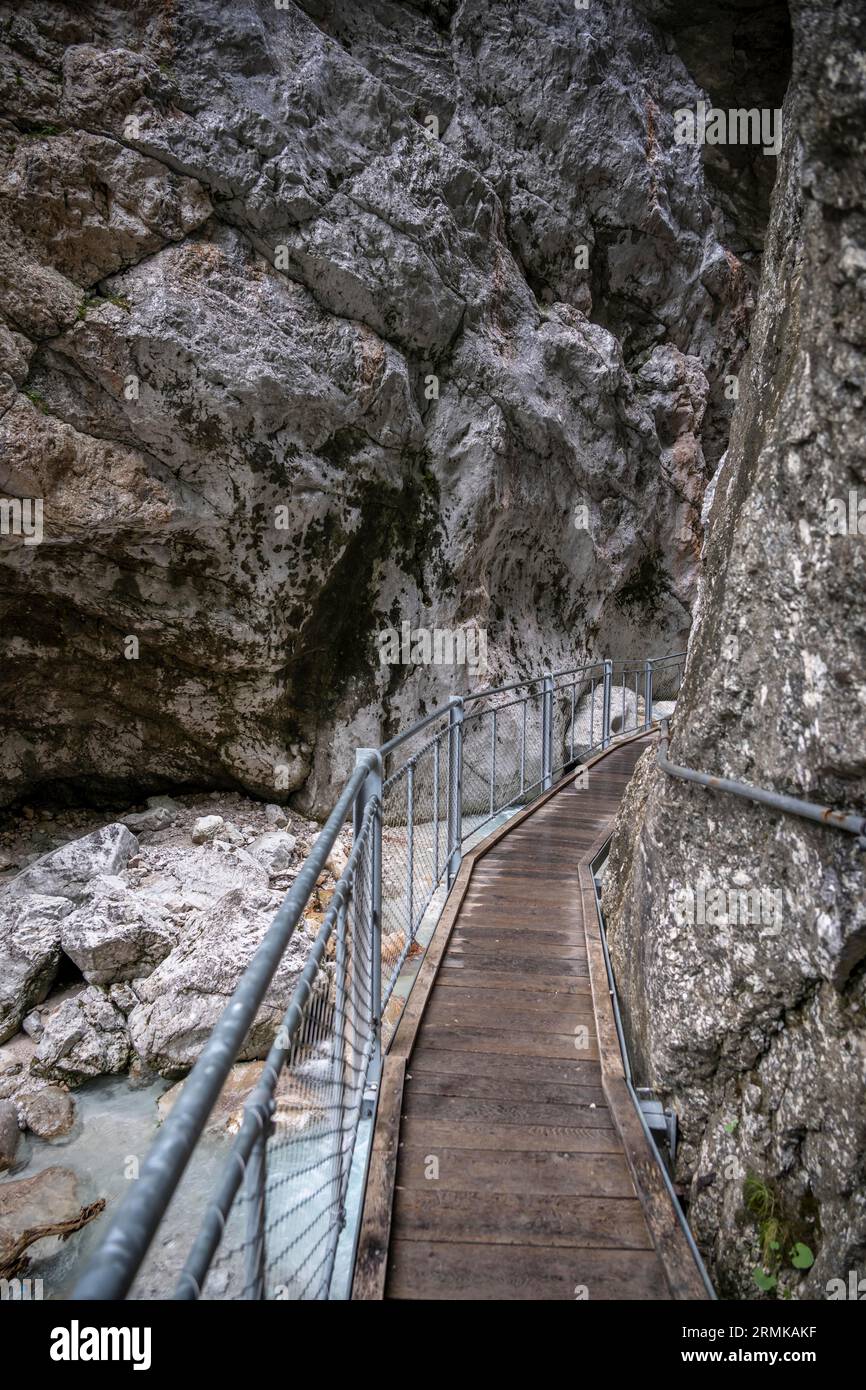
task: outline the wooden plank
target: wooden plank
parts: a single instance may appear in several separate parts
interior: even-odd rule
[[[400,1142],[412,1148],[428,1145],[435,1152],[438,1145],[453,1148],[489,1149],[497,1151],[525,1150],[532,1151],[566,1151],[576,1153],[621,1153],[620,1137],[610,1130],[588,1127],[560,1126],[549,1124],[493,1124],[474,1118],[455,1120],[452,1113],[438,1120],[406,1114],[404,1110],[400,1128]]]
[[[418,1080],[426,1074],[451,1074],[478,1079],[495,1079],[510,1085],[527,1081],[536,1087],[536,1098],[547,1095],[550,1088],[560,1085],[569,1086],[586,1086],[589,1075],[597,1079],[597,1085],[601,1085],[601,1074],[595,1071],[595,1062],[574,1052],[573,1059],[522,1057],[447,1048],[432,1048],[419,1046],[415,1050],[407,1066],[407,1079]]]
[[[524,989],[517,985],[510,989],[500,986],[493,986],[486,989],[467,987],[460,981],[444,983],[440,978],[430,1008],[441,1010],[449,1007],[506,1013],[509,1018],[518,1014],[554,1018],[559,1014],[593,1017],[591,990],[587,989],[576,992],[546,992]]]
[[[577,1026],[584,1025],[594,1030],[593,1012],[586,996],[578,997],[572,1010],[526,1010],[503,1006],[495,995],[492,1001],[478,1002],[478,995],[470,991],[448,990],[449,996],[458,995],[457,1001],[441,999],[441,991],[437,989],[425,1013],[425,1023],[463,1027],[513,1027],[525,1032],[560,1033],[572,1033]],[[459,998],[462,992],[469,997],[464,1004]]]
[[[496,1054],[512,1058],[531,1058],[594,1059],[598,1057],[598,1047],[593,1028],[591,1037],[587,1024],[577,1024],[577,1032],[563,1034],[522,1031],[506,1028],[477,1027],[468,1028],[448,1023],[432,1023],[426,1020],[419,1036],[418,1049],[427,1052],[445,1049],[482,1054]]]
[[[452,988],[463,987],[474,989],[519,989],[520,981],[513,972],[508,973],[487,969],[464,968],[458,964],[453,968],[440,971],[439,981]],[[588,976],[533,975],[527,987],[534,993],[543,992],[561,996],[568,994],[591,996],[591,986]]]
[[[669,1298],[655,1252],[513,1245],[407,1241],[395,1239],[392,1244],[386,1289],[386,1297],[457,1301],[520,1300],[524,1299],[570,1301],[589,1299],[590,1305],[597,1300],[657,1300]]]
[[[394,1182],[396,1173],[405,1066],[405,1059],[386,1055],[382,1071],[379,1100],[371,1152],[352,1288],[352,1300],[382,1300],[384,1294],[393,1207]]]
[[[479,1150],[440,1146],[434,1151],[426,1143],[417,1148],[400,1143],[395,1187],[425,1190],[430,1186],[451,1191],[523,1194],[527,1192],[613,1197],[635,1197],[635,1190],[629,1166],[621,1153],[590,1154],[565,1151]]]
[[[491,1126],[507,1124],[549,1126],[584,1129],[613,1129],[613,1121],[604,1099],[593,1102],[591,1096],[581,1102],[579,1088],[562,1088],[561,1094],[552,1100],[539,1100],[533,1087],[526,1083],[521,1087],[510,1086],[498,1096],[477,1094],[483,1087],[460,1078],[427,1077],[417,1082],[410,1082],[404,1092],[403,1118],[448,1119],[457,1123],[465,1121],[484,1123]],[[621,1142],[617,1133],[612,1149],[604,1151],[621,1151]],[[591,1094],[604,1097],[599,1086]]]
[[[440,968],[443,972],[456,973],[468,968],[475,973],[484,971],[487,965],[495,969],[498,975],[511,974],[521,978],[530,977],[533,986],[537,977],[545,979],[554,978],[566,979],[587,978],[589,973],[586,960],[552,959],[546,954],[543,958],[533,959],[531,955],[512,955],[475,949],[456,953],[449,951],[441,962]]]
[[[639,1200],[632,1198],[590,1198],[558,1194],[512,1196],[444,1191],[430,1186],[431,1191],[399,1190],[395,1193],[395,1226],[402,1240],[460,1243],[521,1244],[554,1247],[558,1246],[652,1250],[652,1241]]]
[[[537,1083],[525,1080],[515,1080],[508,1076],[504,1078],[488,1077],[471,1073],[464,1075],[446,1071],[422,1071],[412,1058],[413,1072],[411,1076],[413,1094],[424,1093],[466,1098],[481,1102],[487,1101],[506,1105],[527,1103],[576,1107],[584,1109],[588,1116],[580,1123],[590,1123],[589,1114],[598,1109],[607,1113],[607,1103],[599,1075],[597,1086],[589,1083],[565,1085],[545,1084],[541,1102]],[[447,1054],[436,1054],[444,1058]]]

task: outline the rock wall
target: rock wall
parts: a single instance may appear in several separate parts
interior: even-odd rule
[[[677,1107],[683,1134],[677,1173],[690,1203],[690,1219],[723,1295],[755,1296],[767,1285],[772,1296],[827,1297],[866,1262],[866,915],[863,851],[853,837],[667,777],[645,754],[617,823],[605,893],[609,938],[636,1070]],[[793,5],[793,74],[785,106],[783,146],[750,349],[726,458],[711,488],[700,594],[671,744],[672,761],[852,811],[866,808],[863,702],[866,691],[866,429],[866,225],[863,132],[866,121],[866,15],[854,0],[829,5],[798,0]],[[805,1244],[816,1259],[804,1272],[789,1257],[796,1244]]]
[[[663,25],[667,9],[618,1],[578,11],[570,0],[257,3],[40,4],[1,4],[0,497],[42,500],[44,540],[0,534],[0,703],[7,719],[0,799],[114,801],[184,786],[238,788],[325,812],[358,744],[373,742],[470,679],[465,669],[380,666],[374,637],[385,626],[479,626],[488,630],[488,681],[608,651],[622,657],[682,645],[691,620],[703,490],[725,446],[730,412],[723,381],[742,361],[760,247],[760,218],[707,182],[699,149],[673,143],[672,111],[702,95]]]

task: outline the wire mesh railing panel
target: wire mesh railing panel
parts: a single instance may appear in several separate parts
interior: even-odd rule
[[[275,1088],[271,1135],[267,1142],[263,1232],[266,1296],[302,1300],[328,1297],[338,1240],[346,1220],[347,1189],[369,1065],[375,1041],[373,981],[373,868],[375,815],[372,810],[367,820],[345,903],[337,909],[322,962],[315,976],[301,1032],[297,1035]]]
[[[84,1298],[125,1296],[184,1172],[171,1147],[191,1122],[200,1141],[216,1098],[215,1075],[233,1143],[227,1158],[215,1167],[214,1193],[206,1202],[178,1284],[177,1297],[320,1299],[334,1296],[335,1272],[352,1244],[351,1181],[360,1184],[356,1149],[363,1116],[370,1113],[382,1058],[395,1029],[409,986],[413,955],[419,958],[460,865],[462,849],[470,837],[487,832],[502,813],[530,804],[562,775],[615,738],[647,727],[651,720],[671,711],[682,679],[684,657],[677,655],[642,663],[597,662],[457,698],[378,750],[360,750],[357,765],[323,830],[164,1125],[137,1185],[152,1195],[132,1202],[124,1270],[94,1274]],[[233,1071],[289,940],[316,890],[325,914],[269,1054]],[[326,902],[320,872],[349,816],[355,830],[349,861]]]
[[[652,692],[653,718],[662,718],[670,716],[681,687],[685,662],[684,654],[652,660],[649,664],[652,669]],[[660,710],[655,710],[658,704],[664,707]]]

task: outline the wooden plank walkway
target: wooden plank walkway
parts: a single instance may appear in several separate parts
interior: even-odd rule
[[[646,738],[621,743],[591,763],[587,788],[577,789],[573,776],[491,837],[464,862],[386,1058],[353,1291],[354,1298],[431,1299],[643,1299],[706,1298],[704,1286],[626,1087],[606,977],[589,864],[602,845]]]

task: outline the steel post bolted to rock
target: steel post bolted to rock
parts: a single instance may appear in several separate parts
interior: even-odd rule
[[[382,1014],[382,873],[383,789],[382,763],[377,750],[363,749],[356,751],[356,765],[374,756],[376,760],[358,792],[353,809],[353,831],[356,842],[360,835],[368,805],[374,798],[378,804],[374,814],[371,831],[370,860],[371,1021],[373,1031],[373,1044],[368,1079],[373,1085],[377,1085],[382,1063],[381,1040]],[[354,894],[357,895],[357,874]]]
[[[447,863],[447,886],[449,890],[459,870],[462,857],[462,808],[464,703],[462,697],[452,696],[449,702],[448,761],[449,790],[448,794]]]
[[[541,784],[543,792],[548,790],[552,784],[553,707],[554,685],[552,676],[546,675],[543,681],[542,706],[542,773]]]
[[[648,659],[645,664],[644,679],[644,700],[645,706],[644,729],[649,730],[652,723],[653,681],[653,670],[652,661]]]
[[[603,697],[602,720],[602,749],[606,749],[610,743],[611,704],[613,673],[613,663],[611,659],[605,659],[603,663]]]

